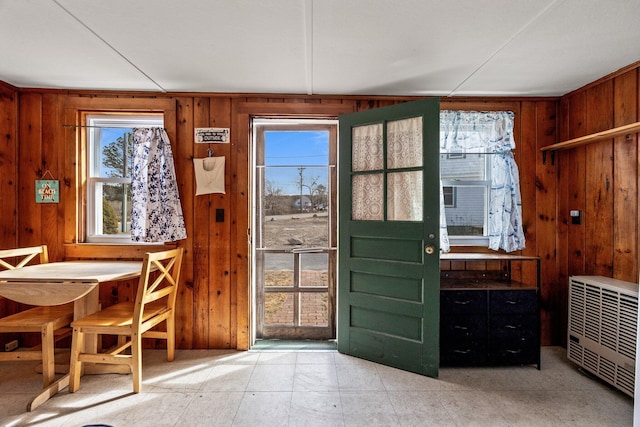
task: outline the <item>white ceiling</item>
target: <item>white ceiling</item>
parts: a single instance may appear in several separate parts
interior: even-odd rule
[[[484,96],[561,96],[640,59],[640,0],[133,0],[0,0],[0,80],[19,87],[138,91],[393,95]]]

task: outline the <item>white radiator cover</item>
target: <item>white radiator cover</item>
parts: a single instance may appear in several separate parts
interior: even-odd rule
[[[568,339],[567,346],[568,359],[632,397],[634,396],[635,368],[638,310],[638,284],[600,276],[571,276],[569,282]]]

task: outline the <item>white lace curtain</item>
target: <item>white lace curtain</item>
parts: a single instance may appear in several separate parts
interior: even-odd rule
[[[514,113],[509,111],[491,112],[461,111],[441,110],[440,115],[440,153],[455,153],[466,152],[494,154],[491,164],[491,187],[488,229],[490,250],[502,249],[509,252],[525,248],[525,238],[522,226],[522,212],[518,170],[512,151],[515,147],[513,136]],[[441,251],[449,252],[449,246],[444,205],[444,199],[441,188],[441,217],[440,221]]]
[[[178,190],[170,141],[164,129],[160,128],[137,128],[133,130],[132,206],[131,235],[133,241],[144,242],[167,242],[180,240],[186,238],[186,230]]]

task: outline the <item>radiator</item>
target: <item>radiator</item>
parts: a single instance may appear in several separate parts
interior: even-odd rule
[[[630,396],[634,397],[635,365],[638,307],[638,284],[599,276],[571,276],[569,282],[569,302],[567,356],[569,360]]]

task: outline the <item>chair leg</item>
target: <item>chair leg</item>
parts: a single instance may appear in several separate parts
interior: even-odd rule
[[[53,325],[52,323],[48,323],[42,327],[41,334],[42,367],[43,383],[43,387],[46,387],[52,383],[53,383],[55,376],[55,335]]]
[[[166,323],[167,336],[166,340],[167,352],[167,361],[170,362],[174,360],[175,352],[175,319],[169,318]]]
[[[70,361],[70,368],[69,391],[71,393],[75,392],[79,388],[80,382],[82,363],[79,359],[84,343],[84,334],[80,329],[73,328],[72,343]]]
[[[132,357],[131,364],[132,362],[133,389],[134,393],[139,393],[141,389],[142,375],[142,339],[141,334],[135,334],[131,336],[131,347]]]

